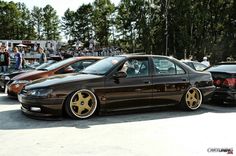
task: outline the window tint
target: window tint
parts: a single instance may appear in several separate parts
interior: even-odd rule
[[[75,71],[76,72],[78,72],[82,70],[90,65],[96,61],[97,60],[81,60],[81,61],[73,63],[71,66]]]
[[[186,72],[183,69],[176,64],[170,60],[165,58],[153,58],[153,59],[155,70],[156,75],[170,75],[183,74]]]
[[[128,78],[129,77],[135,77],[148,76],[149,74],[149,69],[148,58],[134,58],[127,60],[121,67],[120,71],[126,72]]]
[[[204,64],[193,62],[195,63],[193,63],[196,70],[198,71],[202,71],[208,66],[202,65]]]

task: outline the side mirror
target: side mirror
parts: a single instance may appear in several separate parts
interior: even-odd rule
[[[74,69],[69,67],[70,68],[65,68],[64,71],[64,73],[72,73],[76,71]]]
[[[123,78],[127,77],[127,74],[126,73],[122,71],[119,71],[117,72],[112,76],[117,79],[119,78]]]

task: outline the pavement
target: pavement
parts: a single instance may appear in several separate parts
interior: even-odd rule
[[[189,156],[236,155],[236,106],[203,105],[199,110],[192,112],[187,112],[179,110],[174,107],[169,107],[150,112],[124,113],[113,115],[97,116],[84,120],[73,120],[68,118],[64,118],[54,121],[46,121],[31,119],[22,114],[20,110],[20,105],[18,101],[8,98],[6,94],[0,93],[0,156],[16,156],[20,155],[27,156],[43,156],[47,155],[70,156]],[[234,154],[228,154],[231,150]]]

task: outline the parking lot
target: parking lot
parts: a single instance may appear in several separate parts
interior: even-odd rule
[[[204,156],[209,155],[227,155],[227,152],[213,149],[236,149],[235,133],[236,129],[236,107],[232,106],[225,106],[203,105],[202,108],[194,112],[185,112],[172,107],[149,112],[127,113],[112,115],[98,116],[85,120],[72,120],[67,118],[63,118],[59,120],[51,121],[44,121],[31,119],[23,115],[20,110],[20,105],[17,100],[10,99],[4,94],[0,92],[0,155],[4,156],[25,155],[23,156],[52,155],[100,156],[122,155],[123,156],[141,156],[180,155],[178,156],[200,155]],[[234,150],[233,155],[236,155]]]

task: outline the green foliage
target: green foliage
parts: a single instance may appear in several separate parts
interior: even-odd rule
[[[220,61],[231,55],[236,57],[236,1],[232,0],[153,0],[121,0],[119,5],[115,7],[109,0],[96,0],[91,4],[82,5],[75,11],[68,10],[65,12],[61,22],[60,22],[55,10],[50,5],[40,8],[35,6],[32,11],[28,10],[24,3],[5,2],[0,0],[0,24],[1,28],[0,39],[60,39],[60,30],[66,35],[69,40],[74,41],[79,40],[86,43],[92,38],[99,42],[101,46],[118,45],[130,52],[142,51],[148,54],[162,54],[173,55],[179,58],[192,54],[199,61],[205,54],[216,60]]]

